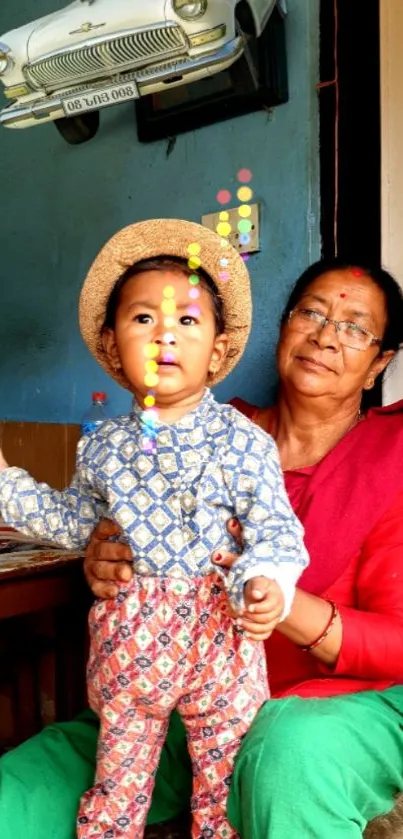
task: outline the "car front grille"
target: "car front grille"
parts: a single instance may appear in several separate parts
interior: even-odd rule
[[[159,26],[144,30],[129,32],[107,39],[98,38],[81,46],[48,55],[27,64],[24,69],[24,75],[33,88],[44,88],[50,91],[68,85],[119,72],[126,68],[143,67],[155,61],[186,53],[188,47],[186,37],[178,25],[168,23],[163,26]]]

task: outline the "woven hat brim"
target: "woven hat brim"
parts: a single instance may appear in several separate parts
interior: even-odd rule
[[[214,232],[194,222],[174,219],[154,219],[129,225],[114,235],[101,250],[89,270],[81,292],[79,304],[79,321],[81,333],[90,352],[105,371],[122,386],[131,391],[131,386],[124,374],[113,369],[103,348],[101,336],[109,296],[116,282],[129,267],[142,260],[155,258],[161,255],[189,259],[188,247],[192,243],[200,244],[200,265],[214,281],[223,303],[225,331],[229,339],[228,353],[218,373],[209,380],[209,385],[215,385],[226,378],[242,357],[251,328],[252,306],[249,274],[242,258],[230,244],[223,249],[220,237]],[[224,270],[220,263],[224,256],[229,261],[225,268],[229,278],[223,282],[219,276]]]

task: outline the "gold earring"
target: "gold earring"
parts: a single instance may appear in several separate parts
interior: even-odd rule
[[[364,386],[366,390],[369,390],[373,388],[375,383],[375,378],[371,376],[368,379]]]

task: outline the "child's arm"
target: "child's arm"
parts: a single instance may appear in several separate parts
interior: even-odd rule
[[[224,469],[225,480],[230,492],[234,507],[234,513],[243,528],[243,552],[234,562],[228,574],[227,581],[230,599],[235,610],[244,607],[243,591],[245,583],[254,577],[264,576],[277,582],[283,593],[285,605],[282,619],[289,612],[295,592],[296,582],[310,561],[303,542],[303,528],[293,511],[286,492],[277,449],[273,439],[258,429],[252,427],[246,451],[234,451],[234,440],[230,442],[229,453]]]
[[[46,484],[36,482],[25,470],[15,467],[9,467],[0,449],[0,514],[7,524],[34,538],[49,541],[68,549],[79,549],[84,548],[98,520],[107,514],[106,504],[88,483],[82,461],[82,457],[88,437],[78,443],[75,475],[69,488],[62,491],[53,490]]]

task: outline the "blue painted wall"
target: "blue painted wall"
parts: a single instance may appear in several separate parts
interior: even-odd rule
[[[280,313],[290,287],[300,271],[319,254],[318,123],[316,85],[318,74],[318,0],[288,0],[289,16],[287,29],[290,102],[276,109],[271,118],[261,112],[178,137],[173,154],[167,159],[165,142],[143,145],[137,142],[132,105],[103,110],[100,131],[95,140],[78,147],[68,147],[50,125],[22,131],[0,130],[0,419],[77,423],[88,406],[92,389],[107,389],[112,415],[127,411],[130,401],[128,394],[111,382],[96,365],[83,344],[77,326],[77,299],[85,272],[100,246],[115,230],[133,221],[158,216],[174,216],[199,221],[202,213],[218,210],[215,198],[218,189],[235,187],[238,168],[252,168],[255,198],[261,205],[261,253],[249,259],[255,307],[253,332],[245,357],[229,379],[216,390],[221,401],[236,394],[261,405],[270,399],[275,382],[273,353]],[[64,5],[62,0],[4,0],[0,6],[0,33]]]

